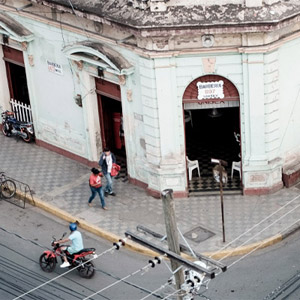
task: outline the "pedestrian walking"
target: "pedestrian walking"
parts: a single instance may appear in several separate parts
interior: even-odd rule
[[[102,186],[101,175],[102,175],[98,169],[94,168],[91,169],[92,174],[90,175],[89,182],[90,187],[92,194],[89,199],[88,201],[88,205],[91,206],[91,203],[95,197],[98,192],[100,199],[102,207],[105,210],[107,210],[107,208],[105,204],[105,201]]]
[[[107,148],[106,147],[100,157],[99,164],[101,166],[102,170],[107,182],[104,192],[105,192],[105,196],[109,195],[113,196],[117,195],[113,192],[113,183],[111,173],[113,163],[116,163],[116,159],[114,154]]]

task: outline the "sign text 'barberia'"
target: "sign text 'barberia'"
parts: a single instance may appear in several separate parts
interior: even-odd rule
[[[220,81],[210,82],[197,82],[198,92],[198,100],[207,99],[211,99],[218,98],[223,99],[224,97],[224,91],[223,87],[224,83],[221,79]]]

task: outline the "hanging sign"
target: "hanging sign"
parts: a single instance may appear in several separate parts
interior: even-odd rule
[[[61,65],[54,62],[52,62],[48,60],[47,59],[48,71],[59,75],[63,75],[63,70]]]
[[[198,92],[198,100],[207,99],[218,98],[223,99],[224,97],[224,91],[223,87],[224,83],[221,79],[220,81],[210,82],[197,82]]]

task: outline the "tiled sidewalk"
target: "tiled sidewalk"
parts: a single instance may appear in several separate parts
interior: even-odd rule
[[[93,207],[89,207],[87,203],[90,193],[88,182],[91,168],[70,159],[32,144],[27,144],[22,141],[0,135],[0,171],[4,171],[8,176],[27,183],[35,193],[36,197],[65,211],[77,218],[84,219],[88,222],[105,230],[123,237],[126,230],[136,231],[137,226],[141,225],[164,236],[165,229],[162,205],[162,201],[147,195],[144,190],[120,179],[115,181],[115,187],[116,197],[107,197],[106,200],[109,210],[105,211],[101,209],[99,198],[94,198]],[[275,194],[262,196],[252,196],[232,195],[224,196],[226,242],[232,241],[254,226],[256,227],[234,242],[230,247],[235,247],[260,241],[273,236],[288,228],[299,220],[300,190],[297,186],[287,189],[283,189]],[[200,196],[175,200],[177,223],[180,230],[186,237],[191,247],[197,252],[215,251],[220,249],[225,245],[222,241],[222,232],[220,196]],[[198,242],[202,235],[211,232],[212,236],[204,241]],[[147,235],[151,240],[161,243],[158,239]],[[266,218],[278,210],[278,212],[262,222]],[[293,200],[288,206],[287,202]]]

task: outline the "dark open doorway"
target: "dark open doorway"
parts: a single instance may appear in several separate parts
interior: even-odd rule
[[[102,137],[103,148],[108,148],[112,150],[112,151],[119,156],[126,157],[125,145],[124,136],[122,114],[122,109],[121,102],[119,101],[102,95],[98,95],[98,102],[100,121]]]
[[[224,188],[224,191],[236,191],[241,192],[241,181],[238,172],[234,172],[233,178],[231,180],[231,166],[233,161],[240,161],[240,144],[235,140],[234,132],[239,133],[240,124],[239,123],[239,107],[233,107],[229,108],[204,109],[185,111],[186,154],[190,160],[197,160],[199,164],[201,176],[197,177],[195,172],[191,180],[189,180],[189,192],[194,193],[201,192],[206,193],[219,191],[219,184],[214,181],[212,169],[215,165],[211,163],[211,158],[221,159],[228,162],[228,166],[226,169],[228,177],[228,181]]]
[[[6,66],[8,78],[10,94],[11,99],[17,100],[25,104],[30,105],[30,102],[28,90],[25,69],[24,67],[13,63],[7,62],[6,61]]]
[[[109,148],[116,156],[118,165],[121,165],[120,177],[127,181],[127,163],[126,159],[125,138],[123,128],[122,106],[120,86],[114,83],[105,80],[101,78],[95,78],[96,85],[96,89],[98,102],[99,118],[100,127],[102,143],[102,148]]]
[[[30,103],[25,68],[24,63],[23,52],[7,46],[2,46],[3,50],[4,57],[3,58],[5,62],[8,82],[10,95],[10,99],[13,99],[25,104],[29,105]]]

